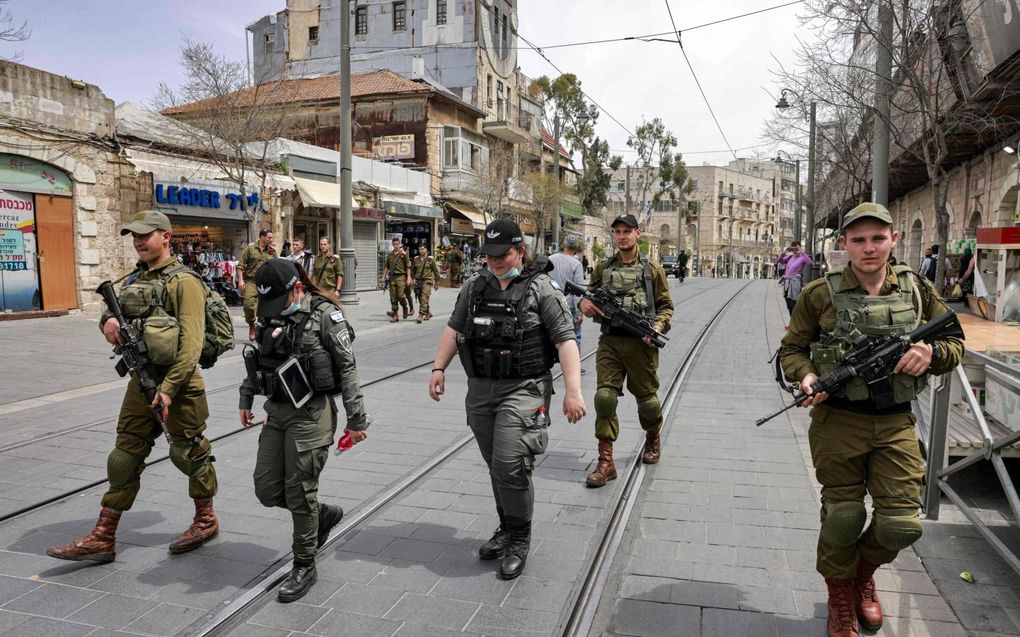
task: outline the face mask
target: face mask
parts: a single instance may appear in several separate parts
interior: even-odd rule
[[[296,312],[300,309],[300,303],[295,302],[281,312],[281,316],[287,316],[292,314]]]
[[[520,276],[520,270],[516,267],[512,267],[508,272],[503,275],[494,275],[500,280],[511,280]]]

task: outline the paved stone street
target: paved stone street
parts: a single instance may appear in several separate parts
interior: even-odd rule
[[[648,468],[592,634],[635,635],[824,635],[824,584],[813,568],[819,501],[806,448],[807,410],[796,410],[756,430],[753,420],[783,404],[766,361],[778,344],[786,316],[774,282],[752,281],[724,313],[701,353],[673,412],[661,464]],[[294,605],[267,601],[233,629],[237,635],[338,635],[555,634],[573,597],[624,480],[594,491],[582,485],[595,460],[592,413],[573,427],[563,422],[555,396],[550,446],[535,468],[537,499],[532,554],[523,577],[508,583],[497,578],[498,563],[478,561],[475,551],[497,524],[486,471],[473,442],[319,557],[319,581],[309,595]],[[101,486],[0,523],[0,631],[15,635],[188,634],[204,624],[214,612],[289,559],[289,515],[261,507],[252,494],[251,473],[257,433],[231,435],[216,444],[221,535],[195,553],[170,557],[164,547],[192,516],[184,478],[166,461],[147,469],[138,502],[121,524],[117,561],[101,567],[59,562],[45,556],[45,547],[81,536],[95,519]],[[10,433],[0,451],[1,516],[103,478],[123,382],[117,378],[91,315],[6,323],[0,330],[0,343],[39,363],[32,375],[0,371],[0,426]],[[938,522],[925,522],[926,536],[877,577],[887,619],[881,635],[1018,635],[1020,581],[949,505]],[[437,405],[424,395],[428,366],[365,389],[369,411],[376,420],[367,442],[327,464],[319,493],[351,512],[468,432],[463,423],[464,376],[455,363],[449,373],[448,395]],[[423,325],[387,323],[383,293],[362,294],[362,304],[346,309],[359,333],[356,348],[363,383],[429,360],[456,293],[445,289],[435,296],[437,318]],[[670,281],[677,309],[669,346],[662,353],[660,375],[665,385],[713,314],[746,282],[690,279],[682,285]],[[239,352],[233,352],[205,374],[210,390],[210,434],[235,432]],[[621,434],[616,453],[621,467],[638,453],[641,438],[632,397],[620,399]],[[1004,499],[983,489],[979,471],[961,489],[1004,525]],[[592,358],[582,379],[589,410],[596,383]],[[586,321],[582,353],[594,348],[598,329]],[[63,360],[62,348],[89,362],[86,373]],[[968,585],[957,577],[961,570],[973,571],[978,583]],[[166,454],[158,442],[153,459]]]

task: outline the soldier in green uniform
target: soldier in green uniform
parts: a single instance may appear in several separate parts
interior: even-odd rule
[[[877,630],[884,620],[872,577],[878,566],[888,563],[921,536],[920,509],[924,461],[920,453],[910,401],[924,387],[926,375],[948,373],[961,361],[963,343],[956,338],[945,338],[931,344],[915,343],[899,360],[889,381],[870,386],[856,378],[837,393],[813,395],[804,405],[812,406],[809,442],[817,479],[822,486],[821,527],[817,548],[817,569],[828,585],[829,636],[858,636],[858,617],[866,629]],[[846,214],[839,246],[849,253],[850,265],[805,286],[793,310],[780,355],[786,379],[798,383],[803,393],[812,394],[811,385],[837,365],[855,337],[902,334],[948,310],[930,284],[907,267],[886,264],[898,238],[888,211],[880,204],[864,203]],[[871,522],[866,530],[865,494],[871,494],[873,508]]]
[[[430,310],[430,298],[434,290],[439,277],[439,271],[436,262],[429,254],[426,246],[419,246],[418,253],[413,262],[412,271],[414,282],[414,288],[419,305],[419,312],[416,322],[420,323],[424,320],[428,320],[433,316]]]
[[[246,246],[239,257],[237,269],[238,287],[243,294],[243,308],[246,321],[249,327],[249,340],[255,340],[255,309],[257,297],[257,290],[252,286],[246,285],[246,281],[253,281],[260,266],[273,257],[270,250],[274,234],[266,228],[259,231],[259,240]]]
[[[254,476],[255,494],[264,506],[286,508],[292,513],[294,566],[278,592],[279,601],[287,603],[302,598],[316,581],[315,556],[331,529],[342,519],[342,508],[318,502],[318,481],[337,427],[337,408],[333,396],[340,393],[346,414],[345,430],[355,444],[366,438],[368,426],[352,348],[353,332],[330,292],[312,284],[306,273],[301,274],[292,262],[276,258],[266,263],[256,276],[259,292],[258,314],[260,322],[256,343],[244,352],[248,374],[240,389],[240,420],[245,429],[254,426],[253,397],[257,394],[267,396],[264,406],[267,415],[259,440]],[[299,382],[282,383],[276,372],[294,361],[308,381],[306,396],[301,394]],[[299,370],[292,369],[288,379],[294,379]]]
[[[334,295],[334,300],[339,301],[344,275],[344,269],[342,261],[339,256],[333,253],[330,242],[326,236],[319,239],[319,252],[316,256],[310,273],[312,283]]]
[[[392,250],[387,257],[383,274],[383,280],[389,278],[389,288],[391,304],[391,310],[386,314],[391,318],[391,322],[397,322],[399,318],[397,309],[399,304],[403,311],[403,318],[408,318],[413,311],[413,303],[408,295],[412,285],[411,268],[411,260],[403,249],[399,238],[393,238],[392,243]]]
[[[638,337],[603,322],[596,357],[597,389],[594,401],[596,416],[595,425],[599,459],[595,470],[585,478],[588,487],[600,487],[616,477],[612,446],[619,434],[619,421],[616,413],[617,403],[625,381],[637,404],[639,422],[646,435],[642,457],[643,463],[652,464],[659,462],[661,451],[660,432],[663,420],[662,411],[657,394],[659,383],[657,373],[659,351],[650,339]],[[616,218],[611,226],[617,252],[607,260],[597,265],[592,274],[589,290],[605,287],[623,298],[624,306],[649,318],[660,333],[669,331],[674,308],[669,292],[665,271],[660,265],[639,254],[638,239],[641,233],[634,215],[626,214]],[[599,322],[599,309],[585,298],[578,306],[582,313]]]
[[[503,558],[499,574],[505,579],[514,579],[522,573],[529,550],[534,496],[531,476],[535,455],[544,453],[548,442],[549,408],[552,390],[551,366],[559,359],[565,384],[563,412],[570,423],[576,422],[586,414],[580,383],[580,361],[569,310],[561,292],[555,288],[547,273],[551,266],[545,258],[539,256],[531,266],[525,265],[523,237],[517,224],[501,217],[488,225],[483,250],[489,268],[469,280],[459,297],[438,346],[429,383],[429,397],[438,401],[445,391],[445,370],[458,350],[469,379],[466,401],[467,419],[489,471],[500,525],[491,539],[478,550],[481,560]]]
[[[458,249],[456,245],[452,245],[446,254],[445,259],[449,272],[451,287],[456,288],[460,288],[463,274],[463,269],[465,258],[463,253]]]
[[[125,394],[118,419],[116,443],[107,461],[108,488],[102,499],[100,517],[92,532],[72,543],[47,549],[49,555],[60,559],[108,562],[115,559],[115,536],[121,514],[132,507],[140,487],[140,477],[145,467],[145,460],[163,431],[150,410],[162,403],[164,420],[172,438],[169,453],[172,463],[189,478],[189,494],[195,503],[196,513],[193,524],[169,544],[171,553],[183,553],[194,549],[218,534],[218,522],[211,502],[217,491],[216,473],[212,464],[211,443],[203,434],[209,413],[204,381],[197,368],[205,335],[205,288],[194,272],[180,264],[170,251],[171,224],[165,214],[154,211],[142,211],[120,231],[122,235],[131,234],[141,263],[139,275],[120,292],[119,299],[125,318],[143,322],[151,362],[149,371],[158,386],[158,392],[151,405],[145,398],[137,379],[132,377]],[[108,342],[115,345],[121,344],[118,321],[104,313],[99,325]],[[168,331],[177,337],[155,338]]]

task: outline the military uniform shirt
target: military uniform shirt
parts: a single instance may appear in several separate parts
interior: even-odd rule
[[[668,287],[668,283],[665,271],[659,263],[649,261],[648,265],[652,279],[652,284],[654,299],[653,305],[655,313],[654,322],[655,327],[660,333],[664,334],[668,332],[671,326],[671,321],[674,312],[674,308]],[[608,260],[600,263],[594,268],[588,288],[593,291],[602,285],[602,276]],[[617,252],[616,257],[616,264],[622,267],[633,265],[637,260],[624,262]]]
[[[396,251],[391,251],[387,257],[386,262],[386,266],[390,276],[395,276],[406,277],[411,268],[411,262],[405,251],[399,257]]]
[[[810,356],[810,345],[835,329],[836,315],[829,289],[824,278],[820,278],[805,286],[791,315],[788,330],[783,338],[780,353],[782,366],[787,379],[798,383],[809,373],[818,374]],[[943,353],[938,360],[933,359],[928,373],[939,375],[950,371],[958,365],[963,354],[963,345],[960,339],[951,337],[937,340]],[[912,275],[920,292],[922,323],[948,311],[947,307],[931,285],[925,278]],[[856,290],[867,294],[854,275],[851,266],[846,266],[842,272],[842,291]],[[887,263],[885,280],[879,294],[886,295],[899,288],[897,275]]]
[[[522,328],[526,330],[543,325],[553,345],[568,340],[576,340],[571,314],[562,293],[553,286],[552,281],[548,276],[540,275],[530,281],[531,289],[520,302],[524,305],[518,313],[521,318]],[[459,333],[464,333],[469,316],[469,299],[477,277],[483,277],[486,282],[485,294],[487,298],[495,298],[497,294],[505,298],[509,296],[514,286],[519,285],[527,278],[528,272],[511,282],[505,291],[499,290],[499,281],[487,268],[465,283],[458,296],[454,309],[448,322],[449,326]]]
[[[435,283],[439,277],[439,271],[434,258],[426,256],[424,261],[420,255],[414,258],[412,271],[414,280],[421,282],[430,282]]]
[[[344,267],[341,259],[335,255],[323,256],[321,253],[316,255],[313,266],[313,273],[316,278],[317,285],[326,291],[331,292],[336,289],[337,283],[344,274]]]
[[[238,269],[242,271],[245,279],[254,282],[254,278],[259,268],[267,261],[273,258],[267,249],[263,249],[256,243],[250,243],[242,252],[238,261]]]

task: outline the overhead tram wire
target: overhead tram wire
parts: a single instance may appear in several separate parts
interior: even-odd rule
[[[669,4],[669,0],[664,0],[671,23],[676,31],[677,37],[677,42],[687,65],[709,111],[724,142],[735,160],[739,158],[734,151],[725,134],[694,70],[684,49],[681,39],[681,32],[676,29],[676,24]]]

